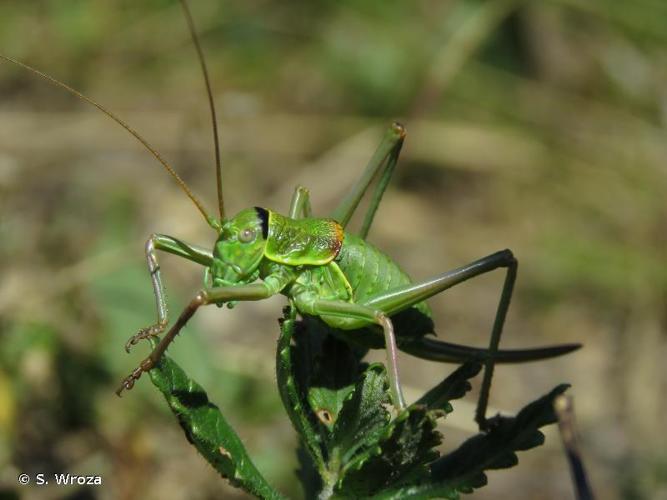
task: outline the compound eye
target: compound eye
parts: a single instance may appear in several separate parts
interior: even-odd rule
[[[238,236],[238,240],[243,243],[249,243],[255,240],[256,236],[256,231],[251,228],[247,228],[240,231]]]

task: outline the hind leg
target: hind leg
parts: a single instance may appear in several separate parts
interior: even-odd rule
[[[311,217],[311,207],[308,189],[300,185],[296,187],[290,203],[289,217],[293,219],[298,219]]]
[[[503,287],[491,333],[488,351],[484,361],[484,374],[476,411],[476,420],[481,429],[487,429],[488,423],[485,415],[486,411],[493,372],[500,339],[506,316],[510,303],[517,272],[518,264],[511,251],[505,250],[490,255],[472,263],[449,272],[428,281],[399,288],[363,301],[362,305],[381,311],[389,315],[399,312],[432,296],[476,276],[486,273],[499,268],[506,268],[506,274]]]
[[[380,145],[369,162],[362,175],[336,209],[332,212],[331,217],[337,221],[344,227],[346,227],[367,190],[378,172],[382,171],[382,175],[375,189],[368,209],[365,215],[360,234],[361,238],[366,238],[373,221],[377,209],[395,168],[406,133],[403,126],[395,122],[386,133]]]

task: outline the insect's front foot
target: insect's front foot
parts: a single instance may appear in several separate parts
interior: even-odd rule
[[[125,349],[128,354],[132,346],[136,345],[140,340],[147,339],[159,336],[166,328],[166,322],[162,323],[157,323],[148,327],[140,329],[136,334],[129,338],[125,345]]]
[[[137,380],[141,377],[142,373],[148,371],[155,366],[155,362],[149,357],[142,361],[140,365],[132,371],[130,375],[124,379],[120,387],[115,391],[116,395],[120,397],[123,390],[131,390]]]

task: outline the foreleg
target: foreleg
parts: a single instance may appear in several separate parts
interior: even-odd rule
[[[180,256],[208,267],[212,262],[212,253],[198,246],[186,243],[167,235],[153,234],[147,240],[145,246],[146,257],[156,302],[157,320],[155,324],[141,329],[126,342],[125,347],[127,352],[142,339],[158,336],[163,332],[168,324],[168,311],[165,288],[162,282],[159,262],[157,256],[157,250],[168,252]]]

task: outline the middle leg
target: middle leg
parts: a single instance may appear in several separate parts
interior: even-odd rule
[[[296,308],[301,312],[315,316],[334,318],[341,318],[341,325],[335,325],[335,319],[331,326],[338,327],[344,327],[343,325],[351,320],[355,320],[361,324],[376,324],[382,327],[384,333],[387,356],[387,372],[393,404],[401,412],[406,406],[402,392],[398,370],[398,351],[394,331],[393,324],[387,314],[380,310],[358,304],[337,300],[318,299],[306,294],[294,296]]]

